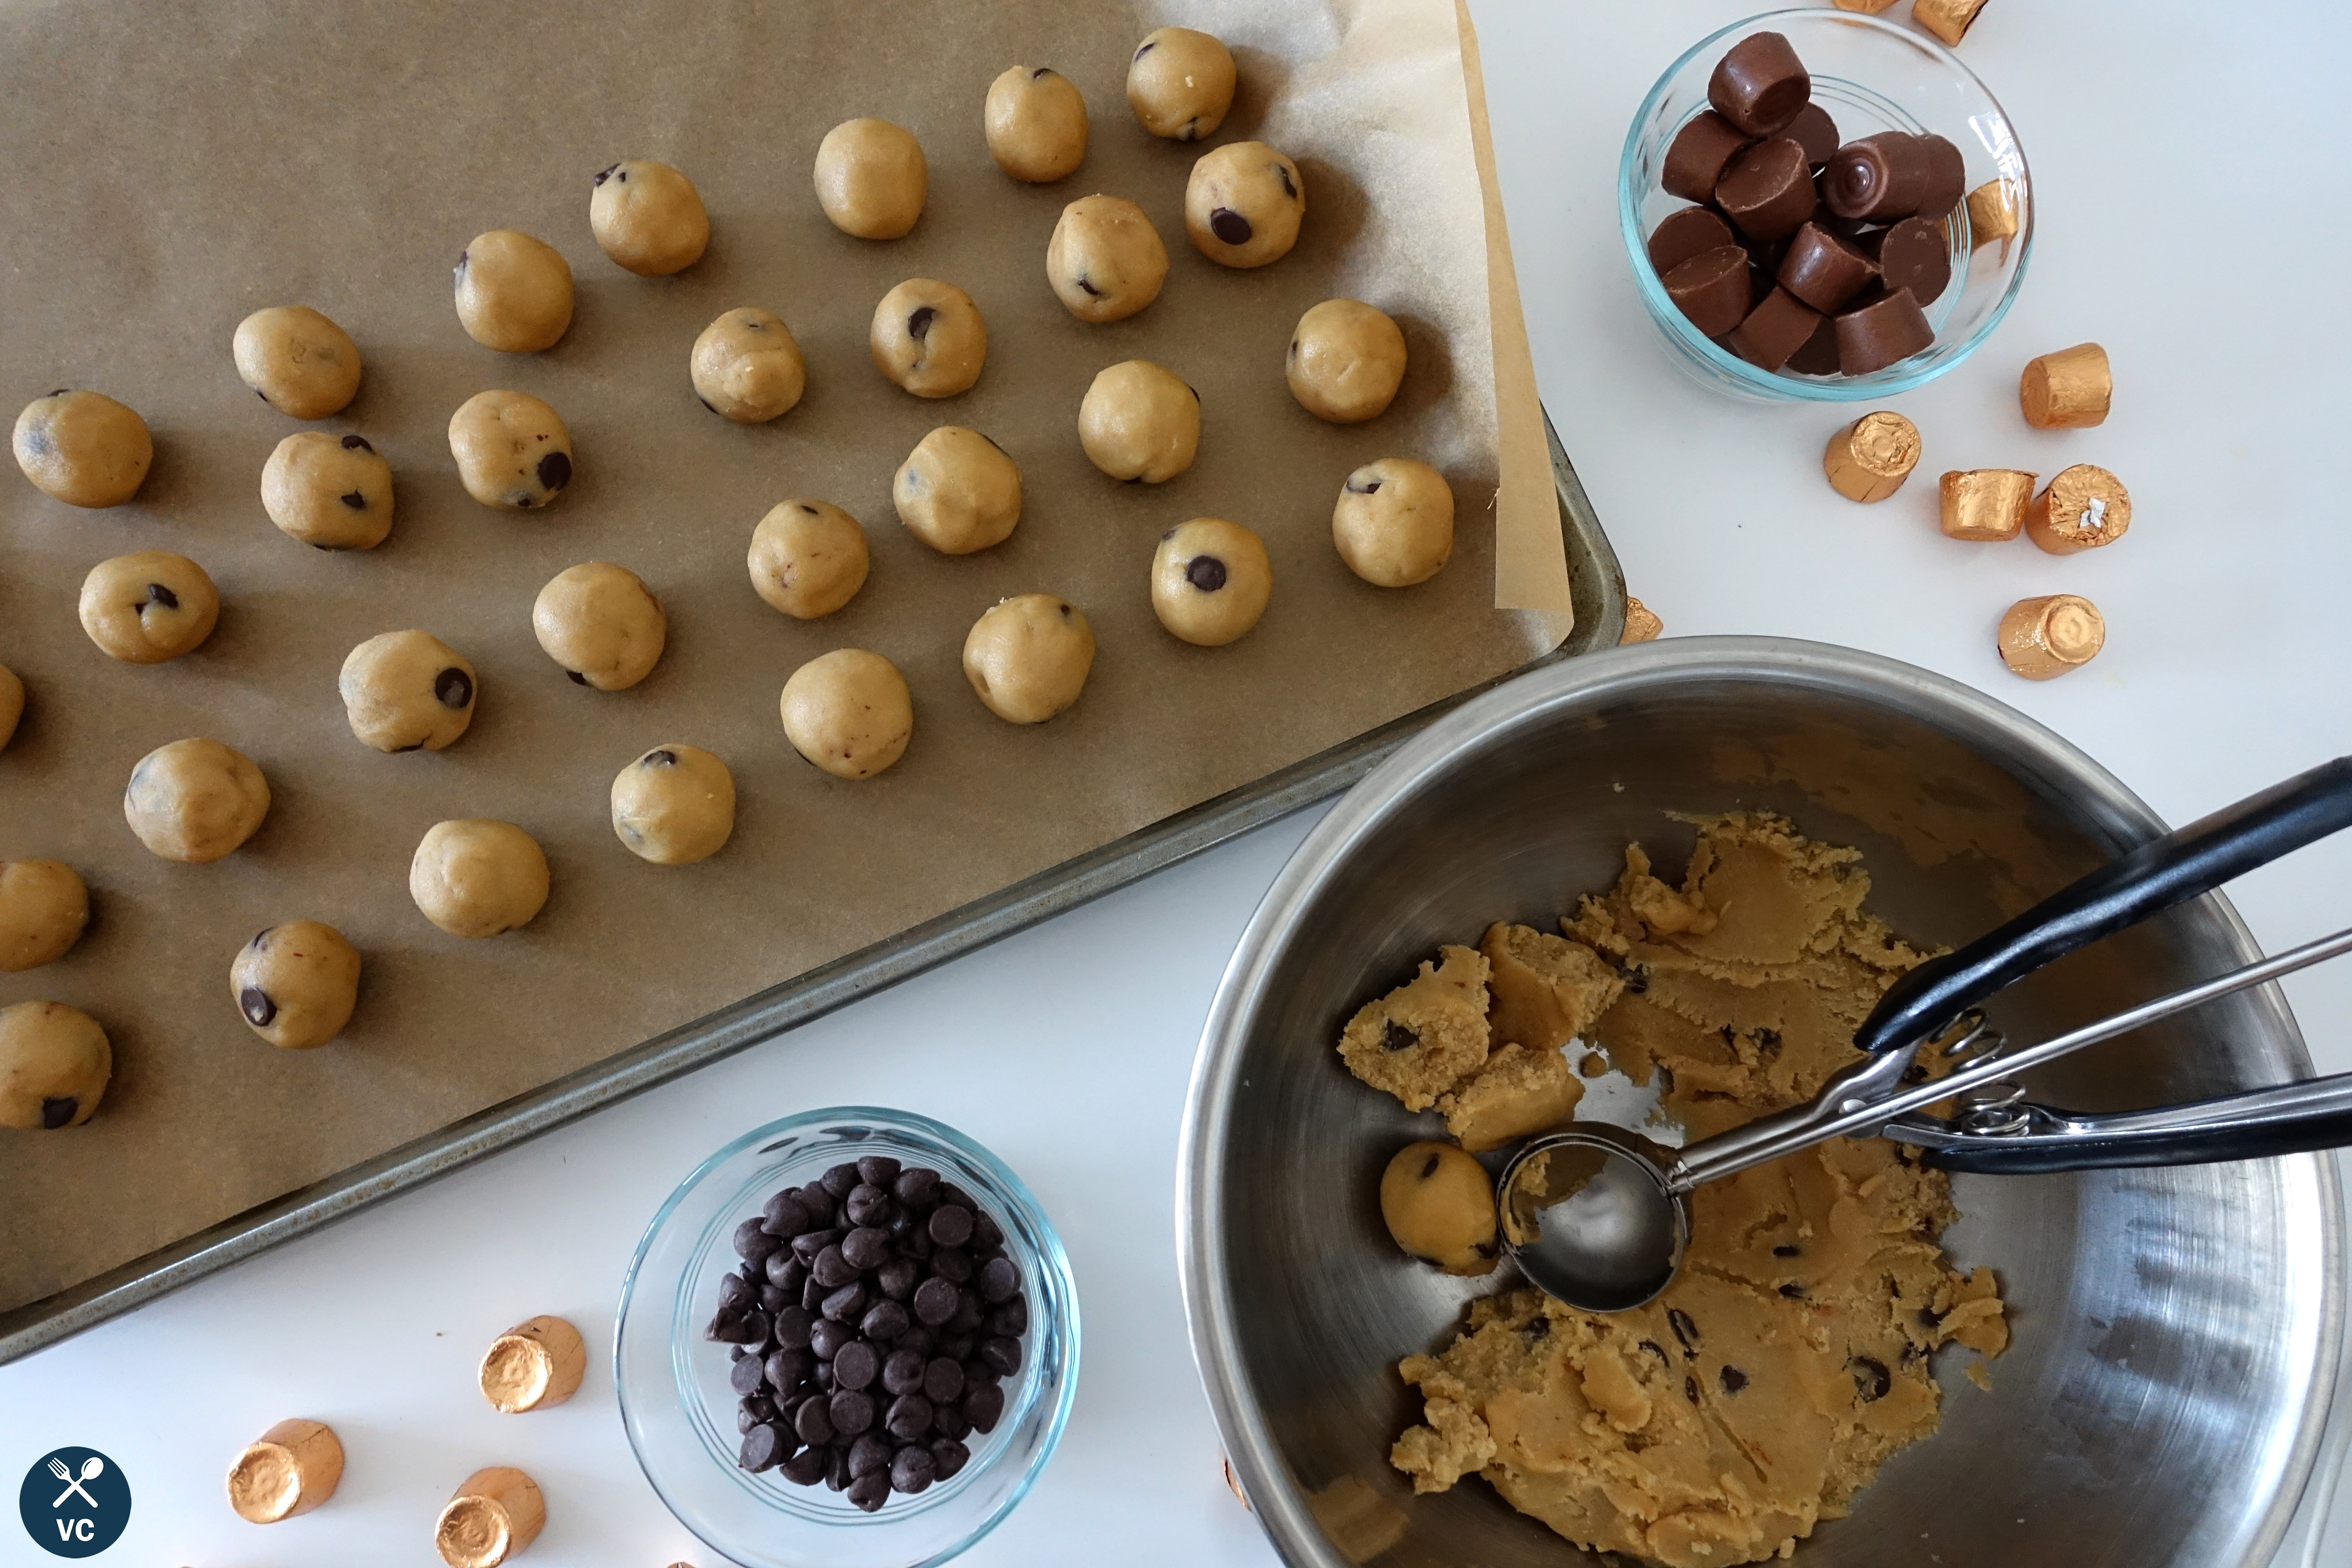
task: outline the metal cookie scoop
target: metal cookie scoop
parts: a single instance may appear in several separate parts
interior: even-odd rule
[[[1918,967],[1889,989],[1854,1038],[1867,1058],[1835,1076],[1814,1100],[1676,1151],[1606,1122],[1579,1123],[1531,1138],[1507,1164],[1496,1189],[1502,1244],[1533,1285],[1573,1306],[1594,1311],[1627,1310],[1654,1298],[1675,1278],[1689,1237],[1686,1194],[1695,1187],[1837,1137],[1883,1136],[1925,1150],[1927,1164],[1995,1174],[2211,1163],[2352,1145],[2352,1073],[2145,1111],[2084,1116],[2029,1103],[2011,1074],[2352,950],[2350,929],[2013,1053],[1974,1005],[2061,956],[2214,889],[2248,870],[2352,825],[2352,758],[2339,759],[2154,841],[2081,879],[1969,946]],[[1947,1076],[1910,1086],[1901,1080],[1920,1047],[1930,1043],[1962,1065]],[[1960,1114],[1948,1120],[1923,1114],[1925,1106],[1956,1099]]]

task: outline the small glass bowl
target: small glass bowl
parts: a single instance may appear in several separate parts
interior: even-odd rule
[[[986,1535],[1028,1492],[1051,1456],[1071,1412],[1080,1349],[1076,1283],[1059,1239],[1024,1184],[989,1152],[950,1127],[914,1113],[863,1106],[819,1110],[773,1122],[735,1140],[702,1163],[663,1204],[643,1237],[623,1284],[614,1346],[614,1379],[625,1431],[643,1471],[673,1514],[712,1550],[745,1568],[919,1568],[946,1562]],[[773,1470],[754,1475],[738,1467],[737,1395],[729,1384],[730,1347],[704,1339],[721,1275],[739,1266],[731,1234],[779,1188],[813,1182],[827,1168],[873,1153],[934,1168],[976,1198],[1004,1231],[1006,1253],[1019,1265],[1031,1311],[1021,1371],[1005,1384],[1006,1410],[991,1435],[970,1435],[971,1460],[953,1477],[911,1497],[894,1494],[879,1511],[867,1515],[825,1487],[796,1488]]]
[[[1869,16],[1821,8],[1776,11],[1735,23],[1701,40],[1675,62],[1654,85],[1633,119],[1621,158],[1618,195],[1621,227],[1642,300],[1680,366],[1707,385],[1757,401],[1872,402],[1920,386],[1966,360],[2003,319],[2022,283],[2032,243],[2033,212],[2026,159],[2006,114],[1986,87],[1952,52],[1929,37]],[[1964,203],[1948,221],[1952,281],[1925,312],[1937,335],[1923,353],[1865,375],[1817,377],[1764,371],[1706,338],[1669,299],[1647,256],[1647,236],[1666,215],[1688,204],[1663,190],[1659,177],[1668,145],[1685,121],[1708,107],[1707,81],[1722,55],[1743,37],[1767,30],[1785,35],[1811,76],[1812,100],[1830,112],[1843,142],[1888,130],[1942,134],[1962,150],[1968,191],[1996,179],[2010,181],[2019,211],[2018,234],[1976,247]]]

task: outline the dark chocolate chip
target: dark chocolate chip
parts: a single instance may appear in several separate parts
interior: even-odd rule
[[[883,1364],[880,1378],[884,1389],[894,1396],[927,1388],[929,1363],[920,1351],[902,1347],[892,1352]]]
[[[1734,1366],[1727,1364],[1719,1368],[1718,1380],[1723,1392],[1727,1395],[1738,1394],[1747,1386],[1749,1379],[1744,1372]]]
[[[961,1247],[971,1236],[973,1216],[971,1209],[949,1205],[935,1210],[929,1220],[928,1232],[933,1241],[943,1247]]]
[[[957,1289],[951,1281],[934,1278],[924,1281],[915,1291],[913,1301],[915,1315],[919,1321],[934,1327],[943,1324],[953,1316],[960,1303]]]
[[[891,1404],[884,1418],[886,1427],[895,1436],[903,1441],[910,1441],[926,1434],[931,1429],[935,1413],[933,1403],[921,1393],[910,1393],[899,1396]]]
[[[984,1384],[970,1391],[960,1407],[974,1429],[983,1434],[992,1431],[1003,1415],[1005,1399],[1003,1388],[992,1384]]]
[[[363,437],[355,434],[348,434],[341,437],[341,446],[345,449],[357,449],[373,452],[373,446]]]
[[[899,1202],[918,1209],[927,1208],[936,1203],[940,1181],[936,1172],[922,1168],[902,1172],[893,1185],[895,1194]]]
[[[761,1424],[752,1427],[744,1435],[739,1456],[739,1466],[747,1471],[761,1472],[774,1467],[782,1458],[782,1441],[771,1425]]]
[[[1230,246],[1238,246],[1247,243],[1253,236],[1252,226],[1246,218],[1228,207],[1220,206],[1213,209],[1209,218],[1209,226],[1214,237],[1222,242]]]
[[[938,1353],[961,1361],[970,1358],[978,1342],[977,1335],[968,1332],[954,1331],[950,1329],[942,1329],[936,1346]],[[971,1379],[971,1366],[967,1364],[967,1378]]]
[[[804,1262],[812,1264],[826,1248],[836,1245],[842,1237],[843,1232],[828,1227],[818,1229],[805,1230],[793,1237],[790,1245],[794,1255]]]
[[[617,163],[597,173],[593,177],[592,182],[593,185],[599,186],[620,167]]]
[[[1298,197],[1298,192],[1291,177],[1288,168],[1281,163],[1276,163],[1274,168],[1283,186],[1286,197],[1296,201]]]
[[[640,765],[651,768],[666,768],[675,766],[678,758],[674,752],[664,749],[659,749],[649,752],[640,759]]]
[[[967,1286],[959,1286],[957,1310],[942,1327],[942,1331],[950,1334],[970,1336],[979,1328],[985,1317],[986,1310],[977,1292]]]
[[[852,1437],[869,1429],[874,1424],[876,1414],[874,1400],[868,1394],[859,1390],[837,1389],[830,1397],[828,1411],[835,1433]]]
[[[1384,1051],[1394,1052],[1408,1049],[1417,1046],[1420,1042],[1417,1032],[1391,1019],[1387,1025],[1381,1039],[1381,1047]]]
[[[887,1189],[894,1183],[902,1171],[902,1164],[898,1159],[886,1155],[866,1155],[855,1162],[863,1184]]]
[[[721,1277],[719,1293],[719,1310],[722,1312],[740,1312],[749,1302],[754,1289],[751,1283],[732,1271]]]
[[[570,680],[583,687],[588,684],[587,679],[583,672],[568,670],[565,673]]]
[[[768,1313],[772,1324],[773,1315],[795,1302],[798,1293],[798,1287],[788,1289],[772,1283],[758,1288],[761,1309]],[[780,1253],[771,1257],[770,1263],[786,1255]]]
[[[770,1341],[772,1321],[762,1309],[752,1308],[745,1310],[742,1321],[743,1343],[755,1351],[763,1350]]]
[[[474,689],[471,677],[462,668],[451,667],[443,669],[435,678],[433,688],[436,698],[444,706],[454,710],[463,710],[473,701]]]
[[[900,1349],[910,1351],[928,1358],[935,1348],[935,1334],[931,1329],[918,1323],[898,1337],[898,1344]]]
[[[920,1493],[940,1477],[938,1462],[931,1449],[910,1442],[898,1449],[891,1463],[890,1480],[892,1489],[908,1495]]]
[[[1858,1396],[1863,1403],[1872,1403],[1885,1396],[1891,1390],[1891,1374],[1885,1363],[1873,1358],[1856,1357],[1848,1362],[1848,1369],[1855,1382]]]
[[[854,1341],[843,1346],[833,1359],[834,1375],[837,1389],[862,1390],[873,1383],[880,1369],[880,1358],[872,1345],[863,1341]]]
[[[78,1098],[69,1096],[44,1096],[41,1104],[42,1125],[45,1130],[60,1130],[71,1123],[79,1110]]]
[[[826,1297],[822,1307],[823,1316],[835,1321],[845,1324],[852,1323],[862,1317],[871,1300],[871,1291],[863,1279],[856,1279],[838,1288]]]
[[[852,1479],[845,1489],[847,1500],[863,1512],[877,1512],[887,1500],[891,1489],[891,1475],[887,1469],[877,1469],[871,1473]]]
[[[1695,1405],[1699,1403],[1697,1384],[1695,1377],[1686,1376],[1684,1384],[1684,1392],[1688,1402]]]
[[[936,308],[927,305],[916,309],[908,316],[907,328],[909,336],[919,342],[924,341],[938,314]]]
[[[847,1233],[840,1245],[842,1258],[847,1266],[858,1270],[877,1269],[892,1257],[892,1243],[887,1230],[862,1225]]]
[[[814,1445],[829,1444],[835,1434],[830,1415],[830,1402],[826,1396],[813,1395],[800,1403],[794,1411],[793,1425],[795,1431],[803,1441]]]
[[[845,1199],[847,1195],[863,1179],[854,1163],[844,1163],[828,1168],[819,1179],[819,1184],[836,1205]]]
[[[859,1187],[854,1189],[843,1206],[844,1215],[856,1227],[887,1227],[896,1214],[896,1205],[884,1188],[862,1183]]]
[[[151,582],[147,586],[147,603],[160,605],[167,610],[180,608],[178,596],[164,584]]]
[[[271,1024],[278,1013],[278,1007],[270,996],[257,986],[247,986],[241,989],[238,998],[240,1009],[249,1023],[257,1028],[266,1027]]]
[[[1007,1301],[1016,1294],[1019,1289],[1020,1274],[1018,1268],[1009,1258],[999,1257],[991,1259],[979,1269],[975,1283],[983,1299],[992,1304]]]
[[[901,1302],[886,1298],[869,1306],[859,1322],[860,1331],[872,1341],[895,1341],[913,1324],[911,1315]]]
[[[1133,58],[1139,60],[1147,53],[1156,47],[1156,40],[1147,40],[1138,48]]]
[[[1801,1255],[1801,1247],[1794,1244],[1783,1244],[1773,1247],[1772,1255],[1779,1258],[1793,1258]]]
[[[734,1362],[730,1372],[730,1385],[738,1394],[748,1394],[758,1392],[763,1384],[764,1364],[761,1358],[748,1354]]]
[[[891,1300],[903,1302],[912,1298],[920,1275],[919,1266],[915,1259],[905,1258],[896,1258],[882,1265],[877,1271],[877,1282],[883,1294]]]
[[[810,1447],[802,1449],[782,1463],[779,1473],[787,1480],[795,1485],[805,1487],[815,1485],[823,1477],[829,1464],[830,1455],[824,1447]]]
[[[1662,1364],[1667,1363],[1669,1359],[1664,1348],[1654,1341],[1646,1339],[1639,1342],[1639,1348],[1654,1355]]]
[[[1030,1321],[1026,1300],[1017,1296],[989,1310],[984,1325],[988,1333],[1016,1339],[1026,1332]]]
[[[835,1389],[835,1380],[831,1361],[818,1361],[810,1373],[809,1381],[810,1386],[821,1393],[830,1394]]]
[[[1201,555],[1192,559],[1185,568],[1185,579],[1197,590],[1206,593],[1221,590],[1228,582],[1228,570],[1223,560],[1208,555]]]
[[[747,1219],[738,1226],[733,1235],[733,1246],[736,1252],[748,1262],[761,1263],[782,1245],[777,1238],[764,1231],[757,1218]]]
[[[349,508],[355,510],[364,510],[368,503],[363,494],[356,490],[341,495],[340,500]]]
[[[998,1336],[984,1340],[980,1346],[981,1359],[1001,1376],[1011,1377],[1019,1371],[1022,1362],[1022,1350],[1018,1339]]]
[[[1694,1321],[1687,1313],[1677,1308],[1668,1308],[1667,1314],[1670,1328],[1686,1352],[1695,1352],[1700,1342],[1699,1333]]]
[[[551,451],[542,455],[535,468],[541,486],[551,491],[560,490],[565,487],[572,477],[572,466],[571,457],[561,451]]]
[[[829,1291],[839,1289],[856,1279],[861,1269],[849,1261],[839,1245],[825,1247],[811,1263],[812,1278]]]
[[[766,1359],[763,1370],[768,1382],[780,1398],[789,1395],[813,1374],[816,1363],[814,1355],[806,1348],[785,1348],[772,1351]]]
[[[855,1330],[835,1319],[820,1317],[813,1321],[810,1327],[809,1347],[820,1360],[828,1363],[847,1344],[856,1338]]]
[[[933,1439],[929,1447],[937,1464],[939,1479],[943,1480],[952,1478],[969,1460],[969,1451],[961,1442],[951,1437],[943,1436]]]
[[[846,1466],[846,1444],[834,1448],[828,1456],[824,1482],[828,1489],[838,1492],[845,1491],[853,1483]]]
[[[957,1362],[941,1357],[932,1359],[925,1365],[921,1385],[922,1392],[936,1405],[953,1403],[964,1395],[966,1381],[962,1366]]]
[[[1778,1293],[1786,1299],[1801,1300],[1805,1294],[1803,1284],[1794,1281],[1782,1283],[1778,1289]]]
[[[973,1424],[961,1403],[938,1405],[934,1415],[934,1430],[945,1437],[960,1440],[971,1433]]]
[[[877,1434],[869,1432],[861,1435],[850,1445],[847,1457],[848,1467],[853,1479],[864,1477],[887,1468],[895,1453],[894,1446],[886,1438]]]
[[[1082,275],[1074,280],[1077,287],[1090,298],[1103,298],[1105,291],[1097,289],[1086,276]]]

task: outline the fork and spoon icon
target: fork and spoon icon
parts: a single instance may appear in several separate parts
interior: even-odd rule
[[[104,1471],[104,1460],[94,1454],[83,1462],[78,1478],[59,1458],[50,1458],[47,1468],[57,1478],[67,1482],[67,1490],[58,1494],[52,1505],[53,1510],[62,1507],[67,1498],[78,1494],[95,1510],[99,1506],[94,1498],[84,1489],[82,1483],[96,1478]]]

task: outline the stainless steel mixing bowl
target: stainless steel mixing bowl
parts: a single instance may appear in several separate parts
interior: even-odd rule
[[[1898,662],[1779,638],[1690,638],[1590,655],[1507,684],[1433,726],[1342,798],[1287,864],[1244,934],[1208,1016],[1188,1105],[1180,1167],[1178,1235],[1195,1354],[1234,1468],[1273,1542],[1293,1564],[1457,1565],[1590,1561],[1470,1477],[1446,1494],[1416,1498],[1385,1456],[1420,1407],[1392,1370],[1397,1357],[1447,1342],[1464,1300],[1511,1280],[1456,1281],[1402,1257],[1384,1235],[1377,1179],[1391,1151],[1435,1124],[1350,1079],[1332,1048],[1342,1022],[1445,941],[1471,941],[1498,917],[1548,927],[1579,893],[1612,882],[1633,839],[1677,871],[1693,833],[1666,814],[1767,807],[1790,814],[1809,835],[1864,850],[1876,910],[1915,940],[1954,944],[1990,927],[2165,826],[2116,779],[2045,729],[1982,694]],[[1822,1524],[1797,1556],[1817,1566],[2254,1568],[2273,1551],[2313,1463],[2339,1343],[2344,1252],[2329,1155],[2200,1167],[1954,1179],[1962,1220],[1945,1237],[1961,1265],[1991,1264],[2011,1308],[2014,1342],[1981,1393],[1942,1361],[1943,1430],[1890,1460],[1848,1519]],[[2034,1099],[2093,1110],[2147,1106],[2284,1081],[2311,1070],[2294,1021],[2267,987],[2097,1047],[2030,1076]],[[2210,896],[2068,958],[1998,996],[1988,1012],[2021,1045],[2249,961],[2259,952],[2228,903]]]

